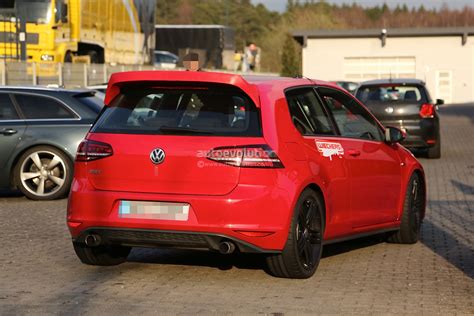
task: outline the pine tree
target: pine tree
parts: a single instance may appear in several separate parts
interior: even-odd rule
[[[283,51],[281,55],[281,76],[292,77],[298,76],[301,74],[300,69],[300,56],[297,50],[296,42],[290,34],[287,34],[285,40],[283,47]]]

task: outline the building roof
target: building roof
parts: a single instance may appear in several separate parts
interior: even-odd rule
[[[468,36],[474,35],[474,27],[434,27],[432,28],[398,28],[376,29],[355,29],[333,30],[296,30],[292,32],[293,37],[303,45],[305,44],[307,38],[379,38],[383,36],[390,37],[430,37],[453,36],[463,36],[463,44]]]

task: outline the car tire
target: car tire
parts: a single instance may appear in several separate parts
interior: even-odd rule
[[[119,246],[114,245],[112,246],[106,246],[104,245],[100,246],[90,247],[82,243],[73,242],[74,251],[82,263],[90,265],[105,266],[109,266],[118,265],[125,262],[131,250],[131,247]]]
[[[68,51],[65,55],[64,59],[64,63],[72,63],[73,61],[74,54],[73,56],[72,52]]]
[[[400,229],[388,237],[388,242],[403,244],[415,244],[419,239],[419,237],[422,219],[422,214],[424,210],[425,198],[425,191],[420,174],[414,173],[411,177],[409,182],[404,201],[403,212],[401,219]]]
[[[322,252],[322,244],[324,228],[324,205],[322,195],[310,189],[305,189],[297,201],[293,214],[288,235],[288,238],[282,253],[267,256],[266,260],[270,274],[277,277],[302,279],[311,277],[315,272],[318,266]]]
[[[27,198],[34,200],[52,200],[62,198],[68,194],[73,176],[73,166],[71,161],[68,156],[61,151],[51,146],[37,146],[27,150],[22,154],[15,165],[14,174],[14,183]]]
[[[436,144],[433,146],[428,148],[427,151],[427,157],[431,159],[439,159],[441,156],[441,141],[439,137],[438,138]]]

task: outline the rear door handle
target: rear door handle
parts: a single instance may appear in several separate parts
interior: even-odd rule
[[[17,131],[13,129],[9,129],[11,128],[7,129],[2,129],[0,132],[2,134],[8,136],[8,135],[12,135],[16,133],[17,133]]]
[[[348,149],[350,150],[347,150],[348,155],[353,156],[355,157],[360,156],[361,152],[358,150],[352,149]]]

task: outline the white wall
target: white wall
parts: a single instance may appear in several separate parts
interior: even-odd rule
[[[433,98],[437,98],[436,71],[452,71],[452,98],[454,103],[469,102],[474,101],[474,37],[469,37],[467,43],[463,46],[461,36],[451,36],[449,37],[419,37],[387,38],[385,47],[382,47],[380,39],[374,38],[315,39],[308,38],[307,46],[303,48],[303,75],[312,78],[326,80],[344,80],[344,58],[351,57],[416,57],[416,78],[425,81]]]

